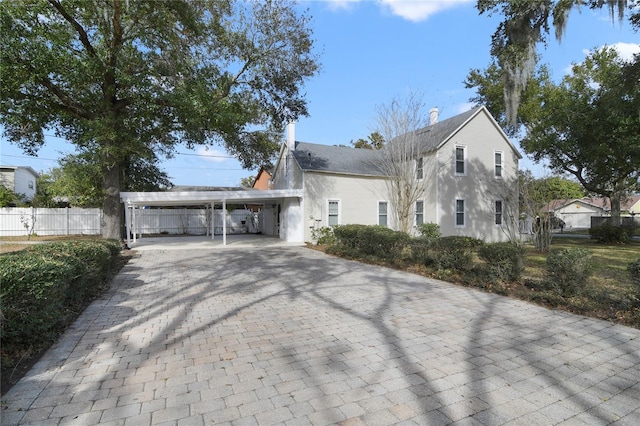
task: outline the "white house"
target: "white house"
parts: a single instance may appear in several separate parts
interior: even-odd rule
[[[32,200],[36,193],[36,181],[38,174],[35,170],[27,166],[0,166],[0,184],[13,191],[18,194],[24,194],[27,200]]]
[[[516,174],[521,156],[485,107],[480,107],[439,122],[432,116],[432,124],[415,132],[420,137],[421,149],[415,159],[416,179],[426,179],[430,184],[414,205],[414,224],[433,222],[439,225],[443,235],[460,235],[477,237],[489,241],[504,241],[517,232],[518,191]],[[383,155],[381,151],[295,142],[294,126],[290,123],[287,138],[281,149],[272,177],[273,189],[302,190],[300,209],[304,222],[304,241],[311,241],[313,228],[341,224],[380,224],[393,227],[395,211],[389,191],[388,176],[379,166]]]
[[[584,197],[577,199],[561,199],[553,200],[546,205],[542,210],[543,213],[551,213],[565,223],[565,229],[587,229],[591,227],[591,217],[610,217],[611,211],[609,199],[601,197]],[[634,216],[640,213],[640,195],[633,195],[629,197],[621,200],[621,214],[623,217],[628,216]]]

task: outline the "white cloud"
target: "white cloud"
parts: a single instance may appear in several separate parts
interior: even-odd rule
[[[640,44],[632,43],[618,42],[610,46],[617,50],[619,56],[625,61],[631,61],[634,55],[640,52]]]
[[[437,13],[450,8],[470,3],[474,0],[378,0],[382,6],[390,10],[392,14],[396,15],[413,22],[418,22],[426,20],[431,16]]]
[[[392,14],[413,22],[420,22],[443,10],[473,2],[475,0],[375,0],[378,5]],[[328,6],[332,11],[346,10],[350,10],[362,0],[328,0]]]
[[[334,11],[343,10],[348,10],[352,9],[354,5],[360,2],[360,0],[328,0],[328,8]]]
[[[205,146],[197,148],[196,154],[201,158],[207,161],[215,163],[221,163],[229,159],[229,155],[222,151],[211,149]]]

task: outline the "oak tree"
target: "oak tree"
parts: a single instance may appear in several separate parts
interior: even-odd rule
[[[198,144],[221,144],[247,168],[263,164],[275,154],[284,123],[308,113],[302,90],[303,83],[317,72],[319,65],[313,52],[309,17],[288,0],[254,1],[213,0],[167,1],[85,0],[23,0],[0,2],[0,121],[9,140],[19,145],[26,153],[35,154],[44,142],[44,129],[72,142],[82,152],[89,152],[99,168],[104,196],[102,234],[109,239],[121,236],[122,210],[119,197],[122,172],[132,158],[144,159],[154,165],[159,156],[171,156],[177,143],[184,143],[189,149]]]

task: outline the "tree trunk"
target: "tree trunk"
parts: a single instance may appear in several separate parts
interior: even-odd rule
[[[609,197],[610,201],[610,205],[611,225],[614,226],[621,226],[621,197],[618,193],[614,193]]]
[[[104,239],[115,239],[119,240],[121,238],[122,214],[122,208],[120,198],[120,165],[117,163],[110,166],[105,166],[103,170],[103,188],[105,193],[105,197],[103,203],[103,219],[101,225],[101,233]]]

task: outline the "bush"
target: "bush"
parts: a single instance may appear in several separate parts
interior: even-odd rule
[[[546,260],[546,276],[547,282],[552,289],[564,296],[573,296],[579,294],[585,288],[587,279],[591,276],[592,271],[591,254],[588,250],[580,248],[566,248],[551,251]]]
[[[311,231],[312,239],[315,240],[317,245],[331,245],[336,243],[336,238],[334,234],[334,227],[330,226],[315,228]]]
[[[406,258],[413,263],[428,266],[434,265],[435,261],[431,253],[431,248],[435,240],[430,238],[422,237],[413,238],[408,242],[407,247]]]
[[[631,276],[631,281],[633,285],[636,297],[640,302],[640,258],[638,260],[630,264],[627,268]]]
[[[424,224],[417,225],[416,228],[420,237],[431,239],[435,239],[441,237],[440,229],[440,225],[433,223],[422,223]]]
[[[395,260],[400,257],[404,247],[408,244],[410,238],[408,234],[402,232],[394,231],[386,227],[375,225],[342,225],[334,227],[334,233],[337,243],[345,248],[353,256],[373,256],[388,260]]]
[[[619,226],[597,226],[589,229],[589,233],[591,238],[603,243],[627,243],[630,238],[630,230],[626,228]]]
[[[30,341],[48,340],[63,319],[67,300],[71,289],[82,276],[84,266],[81,261],[70,256],[45,256],[34,251],[24,251],[0,256],[0,278],[3,295],[0,300],[3,319],[0,329],[2,334],[3,345],[28,345]]]
[[[74,308],[97,294],[120,250],[119,244],[114,241],[71,241],[37,245],[21,251],[0,255],[0,281],[2,285],[0,332],[3,344],[3,354],[33,345],[40,346],[50,342],[67,323],[69,314]]]
[[[99,286],[110,268],[113,260],[115,257],[109,246],[118,249],[115,244],[109,244],[97,240],[93,241],[69,241],[38,245],[32,248],[33,251],[42,255],[49,256],[53,258],[61,256],[64,258],[70,256],[81,261],[84,266],[84,270],[80,279],[74,280],[71,284],[69,295],[69,302],[74,303],[94,294],[100,290]],[[118,251],[114,254],[117,255]]]
[[[491,276],[501,280],[508,280],[515,281],[521,278],[524,269],[525,249],[520,245],[508,242],[501,242],[483,245],[478,250],[478,256],[488,264],[488,269]]]
[[[432,252],[435,264],[439,269],[446,269],[462,271],[472,268],[473,262],[473,254],[475,249],[483,244],[481,240],[470,237],[458,236],[448,236],[439,238],[433,241],[432,248]]]

